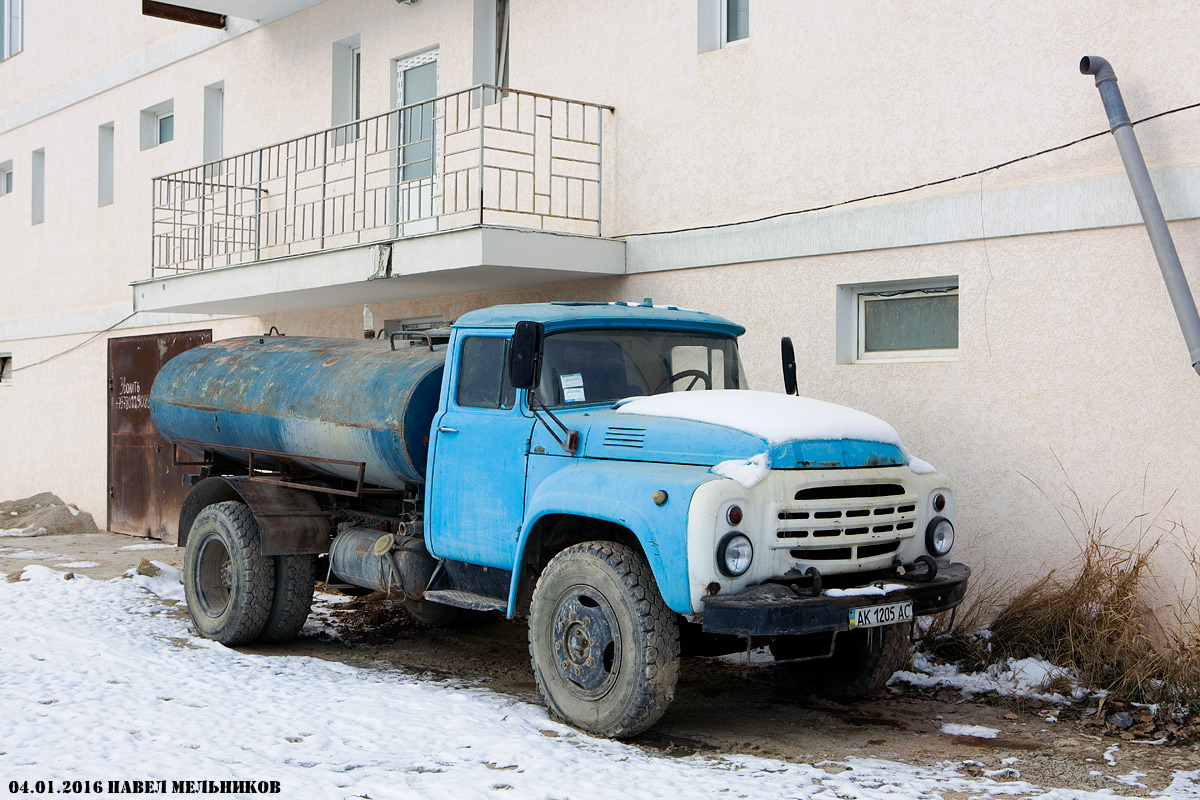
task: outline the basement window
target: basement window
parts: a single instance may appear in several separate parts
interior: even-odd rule
[[[838,323],[840,363],[857,363],[954,360],[958,358],[959,336],[959,289],[957,275],[934,279],[839,286],[839,306]]]

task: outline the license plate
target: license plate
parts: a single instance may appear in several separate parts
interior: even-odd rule
[[[849,629],[876,627],[912,621],[912,600],[908,600],[895,603],[850,609],[849,614]]]

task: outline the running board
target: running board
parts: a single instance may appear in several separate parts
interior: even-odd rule
[[[451,606],[478,611],[507,611],[507,601],[459,590],[448,590],[428,590],[424,592],[424,599]]]
[[[507,611],[507,595],[512,575],[511,571],[497,568],[444,559],[439,562],[423,594],[425,599],[451,606],[478,611]]]

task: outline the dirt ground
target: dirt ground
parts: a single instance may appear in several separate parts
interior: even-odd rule
[[[1117,738],[1086,713],[1096,708],[1095,700],[1067,710],[1033,701],[993,697],[968,700],[952,689],[933,692],[895,686],[878,698],[851,703],[833,703],[797,692],[778,667],[729,658],[685,659],[675,699],[662,721],[632,742],[649,750],[675,756],[715,753],[740,753],[806,763],[840,762],[850,757],[879,758],[926,766],[953,761],[964,774],[1030,782],[1046,788],[1109,789],[1121,795],[1142,796],[1164,789],[1175,770],[1200,770],[1200,745],[1158,746]],[[525,622],[481,614],[480,624],[454,631],[419,628],[398,609],[388,610],[381,601],[352,600],[319,592],[314,611],[315,624],[296,642],[250,649],[259,654],[303,655],[477,685],[540,705],[529,664]],[[25,564],[40,564],[98,579],[117,577],[146,558],[181,567],[183,550],[154,547],[152,541],[104,533],[0,539],[0,570],[15,578]],[[997,739],[944,735],[941,729],[947,722],[999,729]],[[825,768],[836,773],[845,767],[830,763]]]

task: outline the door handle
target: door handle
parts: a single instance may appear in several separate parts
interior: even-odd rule
[[[454,433],[459,431],[457,429],[445,426],[439,426],[437,431],[444,433]]]

